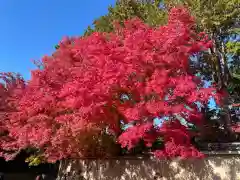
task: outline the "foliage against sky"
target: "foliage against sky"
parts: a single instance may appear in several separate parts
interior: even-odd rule
[[[142,138],[146,146],[151,147],[158,137],[162,137],[164,142],[164,148],[153,152],[156,157],[172,157],[179,156],[183,158],[192,157],[199,157],[203,155],[190,143],[191,135],[190,130],[176,119],[175,114],[180,114],[188,121],[197,125],[203,120],[195,102],[207,103],[210,97],[215,97],[217,102],[220,102],[220,97],[215,87],[204,88],[201,79],[190,72],[188,59],[192,54],[210,48],[212,44],[204,33],[196,33],[193,28],[195,22],[186,9],[182,8],[174,8],[170,11],[167,25],[153,28],[138,19],[129,20],[125,22],[123,27],[116,23],[114,33],[94,33],[89,36],[63,39],[55,53],[51,56],[47,56],[42,59],[42,67],[33,71],[31,79],[26,85],[16,89],[7,95],[7,102],[15,104],[15,108],[9,111],[3,109],[5,126],[10,133],[3,137],[2,150],[12,148],[25,149],[29,147],[39,149],[43,156],[49,161],[54,161],[65,158],[91,157],[106,156],[113,154],[113,145],[116,141],[129,149],[135,147]],[[161,128],[154,127],[154,117],[170,117]],[[121,119],[126,123],[135,122],[134,126],[122,132],[120,124]],[[2,92],[8,91],[10,86],[1,86]],[[5,141],[6,136],[15,141]],[[120,98],[125,94],[129,99]],[[3,92],[1,98],[6,98]],[[105,136],[108,140],[104,141]]]

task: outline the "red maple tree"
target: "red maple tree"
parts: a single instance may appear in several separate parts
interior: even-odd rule
[[[95,155],[91,150],[98,147],[100,137],[104,134],[117,138],[117,142],[130,149],[136,146],[142,139],[149,148],[157,138],[162,137],[164,141],[164,148],[153,152],[156,157],[171,157],[180,156],[184,158],[189,157],[198,157],[202,155],[190,144],[190,133],[186,126],[182,125],[175,115],[179,115],[195,125],[201,123],[201,115],[198,110],[196,102],[206,104],[211,96],[219,102],[219,98],[214,87],[204,89],[202,80],[189,72],[189,59],[192,54],[209,48],[211,43],[204,33],[197,34],[194,30],[194,20],[185,8],[173,8],[169,13],[169,19],[167,25],[156,28],[150,27],[138,19],[126,20],[124,27],[117,24],[113,33],[94,33],[90,36],[86,37],[65,38],[52,56],[47,56],[42,59],[42,68],[33,71],[31,78],[17,102],[17,107],[14,111],[8,112],[8,136],[14,139],[19,148],[34,147],[41,150],[44,156],[50,161],[55,161],[66,157],[75,158]],[[159,127],[154,126],[154,120],[157,116],[170,118]],[[135,125],[122,131],[120,120],[126,124],[134,121]]]
[[[10,127],[14,132],[14,128],[11,117],[12,113],[14,113],[19,110],[17,110],[18,103],[22,96],[25,88],[26,86],[25,82],[22,77],[18,74],[10,73],[0,73],[0,156],[4,157],[7,159],[11,159],[15,157],[18,153],[20,149],[20,147],[15,139],[8,135]]]

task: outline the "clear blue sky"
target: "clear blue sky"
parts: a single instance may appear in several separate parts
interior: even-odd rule
[[[18,72],[28,79],[30,78],[30,70],[35,68],[31,61],[34,59],[39,59],[44,55],[51,54],[53,51],[55,46],[63,36],[81,35],[89,24],[90,26],[94,20],[100,16],[106,14],[108,6],[115,3],[115,0],[0,0],[0,71],[9,71]]]

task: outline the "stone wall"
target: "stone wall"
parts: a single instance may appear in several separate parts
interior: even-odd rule
[[[104,160],[98,160],[90,159],[86,160],[66,161],[62,163],[59,171],[60,175],[59,177],[68,172],[67,179],[76,180],[240,180],[240,155],[213,155],[208,157],[203,160],[189,159],[191,160],[174,160],[170,161],[164,160],[158,161],[148,158],[144,157],[134,158],[128,157]]]
[[[36,174],[28,173],[5,173],[4,176],[4,180],[36,180]],[[55,177],[51,175],[47,175],[45,180],[56,180],[56,177]]]

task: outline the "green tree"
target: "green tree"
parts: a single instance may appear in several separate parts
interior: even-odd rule
[[[166,19],[167,15],[166,11],[160,10],[159,7],[160,1],[156,1],[153,3],[148,2],[142,3],[140,3],[134,0],[119,0],[121,1],[117,1],[114,7],[110,6],[108,10],[109,10],[108,14],[94,21],[94,27],[92,28],[89,26],[85,33],[85,35],[89,35],[93,32],[109,32],[113,31],[113,25],[114,21],[118,21],[121,25],[125,20],[137,17],[141,19],[146,23],[149,25],[154,26],[162,25],[162,24],[166,23],[167,17]]]

